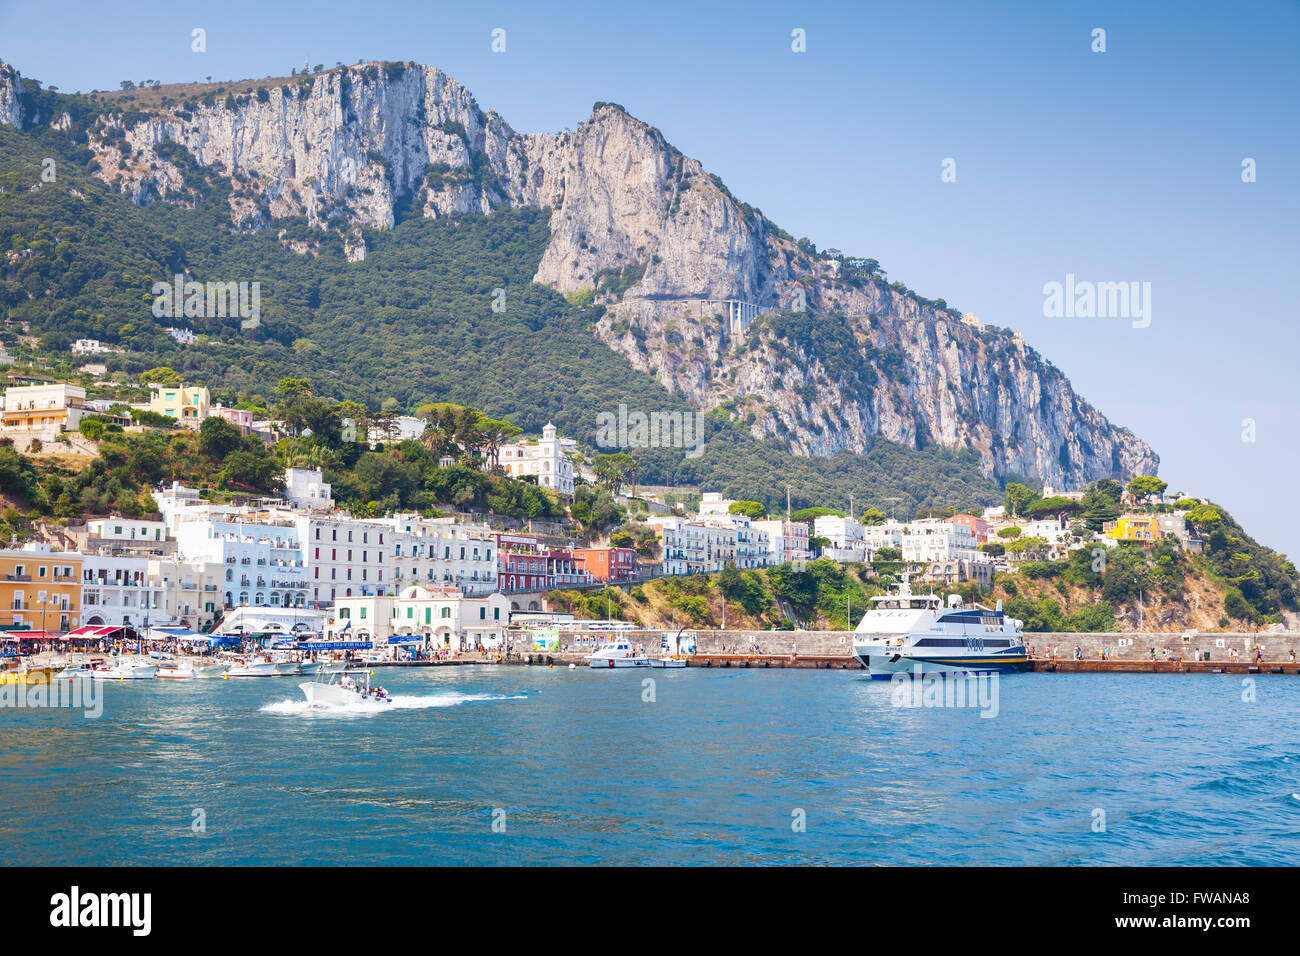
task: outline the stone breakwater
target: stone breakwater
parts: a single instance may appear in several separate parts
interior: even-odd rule
[[[1076,647],[1081,651],[1084,669],[1170,671],[1195,661],[1198,667],[1181,670],[1211,670],[1222,667],[1245,669],[1254,665],[1258,646],[1265,665],[1282,666],[1288,673],[1300,667],[1300,632],[1132,632],[1128,633],[1030,632],[1024,636],[1038,669],[1079,670],[1074,660]],[[745,666],[748,660],[756,666],[858,666],[852,659],[852,632],[843,631],[784,631],[696,630],[696,649],[690,663],[709,663]],[[562,650],[547,652],[514,645],[508,661],[521,664],[528,657],[533,664],[581,662],[610,632],[576,632],[561,639]],[[643,643],[648,656],[658,656],[661,630],[635,630],[624,633],[635,643]],[[1119,666],[1103,667],[1102,651],[1108,663]],[[1156,666],[1151,668],[1153,648]]]

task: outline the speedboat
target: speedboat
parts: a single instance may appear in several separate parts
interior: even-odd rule
[[[1000,599],[993,610],[980,604],[964,605],[961,595],[949,595],[946,608],[938,595],[913,595],[908,574],[904,574],[894,594],[872,597],[872,609],[865,614],[853,635],[853,655],[875,679],[890,679],[896,674],[961,674],[1022,671],[1029,668],[1022,621],[1004,615]]]
[[[661,658],[655,658],[650,660],[650,666],[653,668],[684,668],[688,665],[685,659],[670,657],[663,657]]]
[[[154,679],[159,666],[144,659],[129,657],[121,657],[114,660],[106,661],[91,668],[90,677],[97,680],[139,680]]]
[[[299,684],[311,708],[354,708],[360,705],[379,707],[391,706],[392,700],[383,687],[371,688],[368,672],[360,682],[345,673],[339,672],[322,679]]]
[[[635,645],[626,637],[615,636],[607,640],[594,652],[588,657],[589,667],[600,669],[634,667],[647,667],[652,664],[639,644]]]

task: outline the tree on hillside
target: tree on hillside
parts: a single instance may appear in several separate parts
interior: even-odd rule
[[[1130,481],[1127,487],[1127,491],[1135,500],[1146,501],[1161,495],[1168,486],[1167,482],[1161,480],[1153,476],[1137,476]]]
[[[1037,518],[1049,515],[1053,515],[1062,519],[1082,513],[1083,507],[1082,503],[1073,499],[1061,497],[1053,497],[1044,499],[1038,499],[1027,506],[1024,513],[1026,517]]]
[[[768,515],[767,508],[762,503],[751,501],[735,501],[730,504],[728,510],[729,514],[738,514],[747,516],[754,520],[760,520],[765,519]]]
[[[1114,520],[1122,513],[1119,503],[1123,488],[1115,480],[1105,479],[1089,486],[1084,495],[1082,502],[1083,509],[1082,514],[1084,522],[1090,531],[1102,531],[1106,522]]]
[[[873,526],[883,524],[887,517],[884,512],[874,507],[870,507],[861,514],[858,519],[861,524],[865,526]]]
[[[493,474],[500,474],[502,470],[499,463],[499,456],[502,446],[522,433],[522,429],[507,421],[483,418],[478,423],[478,432],[482,445],[488,456],[490,469]]]
[[[1009,482],[1005,490],[1005,506],[1008,517],[1018,517],[1023,515],[1024,509],[1039,497],[1039,493],[1020,482]]]
[[[149,370],[141,374],[140,382],[144,384],[173,385],[180,384],[181,380],[178,374],[171,367],[161,366]]]
[[[238,427],[230,422],[215,416],[211,416],[203,421],[199,429],[199,450],[206,456],[215,460],[222,459],[235,450],[240,447],[243,437]]]
[[[605,488],[612,494],[617,495],[619,490],[627,479],[630,468],[635,464],[635,460],[627,453],[620,452],[611,454],[599,454],[593,457],[593,465],[599,485]]]
[[[347,400],[334,405],[334,411],[341,425],[345,420],[351,422],[351,440],[366,443],[370,418],[369,411],[366,406],[356,401]]]

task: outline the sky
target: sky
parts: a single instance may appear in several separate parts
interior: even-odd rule
[[[1295,280],[1300,214],[1300,3],[970,3],[556,2],[539,3],[314,2],[20,2],[0,0],[0,59],[63,92],[116,89],[122,79],[170,82],[283,75],[303,64],[412,59],[449,72],[519,132],[553,132],[580,124],[596,101],[620,102],[794,236],[880,262],[890,278],[992,324],[1016,329],[1112,422],[1129,428],[1154,447],[1171,490],[1207,497],[1227,507],[1255,538],[1294,557],[1300,555],[1300,513],[1282,497],[1300,466]],[[1076,281],[1150,283],[1149,318],[1047,316],[1044,285]],[[206,30],[206,53],[190,49],[195,27]],[[491,49],[496,29],[504,30],[505,51]],[[1254,161],[1254,182],[1242,181],[1247,159]]]

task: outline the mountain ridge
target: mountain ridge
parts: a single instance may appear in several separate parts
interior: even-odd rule
[[[874,260],[831,256],[783,231],[651,127],[616,104],[600,103],[573,132],[517,134],[496,112],[482,110],[466,87],[436,68],[409,63],[370,63],[275,81],[243,81],[221,98],[222,83],[182,100],[154,87],[149,109],[131,109],[130,91],[100,95],[98,114],[85,122],[85,137],[101,179],[140,204],[188,201],[185,163],[174,147],[231,181],[230,218],[233,229],[260,231],[299,214],[316,228],[348,234],[350,260],[366,255],[355,234],[363,227],[389,229],[401,213],[436,218],[522,206],[550,209],[550,238],[533,280],[569,295],[586,296],[606,308],[593,329],[599,339],[700,410],[723,409],[754,436],[812,457],[866,452],[878,437],[916,448],[934,444],[975,452],[986,476],[1027,476],[1060,487],[1157,471],[1159,460],[1149,446],[1078,397],[1060,372],[1004,329],[968,327],[943,300],[930,301],[887,279]],[[0,64],[0,123],[74,127],[55,97],[45,116],[15,69]]]

